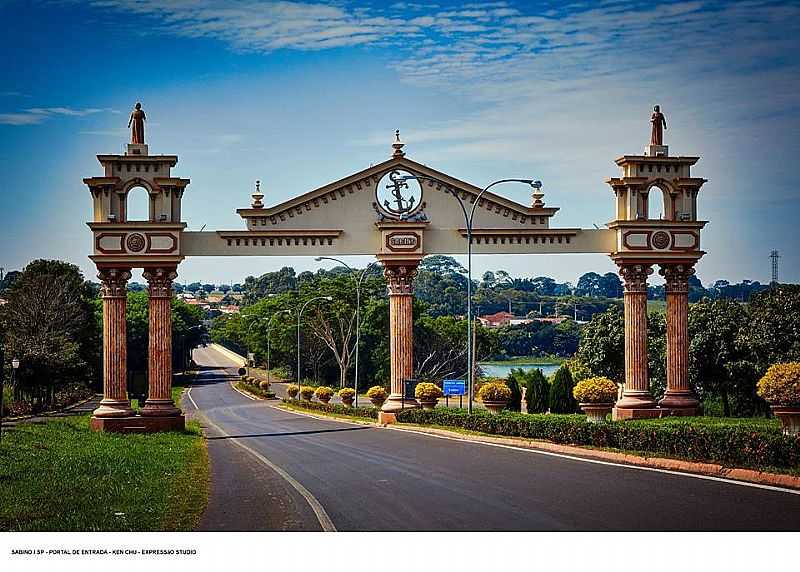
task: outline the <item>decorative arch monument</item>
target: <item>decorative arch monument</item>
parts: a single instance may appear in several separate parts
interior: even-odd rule
[[[144,140],[144,113],[139,105],[131,115],[132,139],[123,155],[97,155],[105,174],[84,180],[94,198],[92,259],[97,266],[103,301],[104,398],[91,419],[94,430],[155,431],[184,427],[182,414],[171,400],[171,295],[179,264],[186,256],[318,256],[373,255],[383,264],[390,302],[391,394],[383,409],[388,412],[418,404],[411,399],[403,403],[403,380],[413,376],[413,282],[420,259],[431,254],[460,255],[466,250],[466,231],[462,209],[452,195],[459,196],[469,209],[482,189],[407,158],[398,132],[388,160],[273,206],[265,206],[259,185],[248,207],[237,209],[246,226],[241,230],[188,231],[181,219],[181,201],[190,179],[174,177],[171,172],[179,160],[176,155],[150,155]],[[706,223],[697,219],[697,195],[705,180],[691,177],[690,170],[699,157],[672,157],[663,141],[664,118],[657,107],[652,117],[651,141],[642,155],[624,155],[616,160],[622,176],[607,180],[616,198],[616,217],[603,229],[559,228],[550,225],[559,208],[545,205],[543,193],[535,187],[528,206],[487,191],[479,198],[473,223],[473,252],[477,254],[535,254],[606,253],[617,263],[625,285],[625,389],[613,412],[616,419],[695,414],[699,407],[688,381],[687,340],[688,279],[701,255],[700,232]],[[142,268],[149,285],[149,397],[137,416],[131,408],[126,389],[126,284],[132,268]],[[658,404],[650,391],[647,364],[647,279],[657,264],[667,283],[667,391]],[[145,222],[127,219],[127,193],[142,186],[149,194],[149,217]],[[651,192],[662,192],[665,211],[660,219],[649,218],[648,199]]]

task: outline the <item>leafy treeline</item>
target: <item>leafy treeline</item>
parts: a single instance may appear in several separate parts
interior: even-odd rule
[[[16,377],[17,386],[12,399],[28,409],[46,408],[59,400],[59,394],[78,386],[100,390],[102,386],[102,303],[97,285],[85,280],[77,266],[57,260],[35,260],[16,276],[2,293],[6,303],[0,306],[0,341],[5,351],[5,379],[10,380],[11,360],[16,357],[21,362]],[[148,316],[146,292],[128,294],[127,322],[129,370],[147,369]],[[185,363],[188,350],[199,342],[202,336],[202,311],[175,299],[173,303],[173,350],[175,367],[179,368]],[[10,408],[16,404],[5,403]]]
[[[779,285],[751,296],[749,304],[727,299],[712,300],[707,298],[689,307],[689,366],[690,380],[709,412],[740,416],[766,412],[767,404],[755,394],[756,382],[774,362],[800,361],[800,285]],[[599,315],[583,328],[577,357],[596,375],[606,376],[617,382],[624,381],[624,316],[618,308],[614,307]],[[663,394],[666,382],[666,327],[663,314],[651,313],[648,318],[648,353],[651,387],[657,396]]]

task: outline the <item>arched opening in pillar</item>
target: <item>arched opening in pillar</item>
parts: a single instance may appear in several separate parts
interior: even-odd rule
[[[662,187],[655,185],[649,188],[647,203],[648,209],[646,214],[648,219],[655,220],[669,220],[670,216],[669,215],[667,199],[667,193]]]
[[[134,186],[126,193],[126,201],[125,210],[127,222],[131,222],[152,221],[152,200],[148,191],[143,186]]]

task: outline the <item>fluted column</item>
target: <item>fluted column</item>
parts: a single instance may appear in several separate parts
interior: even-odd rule
[[[651,409],[656,407],[649,385],[647,346],[647,276],[653,272],[649,264],[620,264],[620,273],[624,280],[625,350],[625,386],[623,397],[616,404],[616,409],[629,410]]]
[[[413,376],[413,279],[416,274],[417,263],[405,263],[395,264],[387,263],[383,272],[387,282],[389,298],[390,324],[390,338],[391,394],[383,406],[384,411],[396,411],[404,407],[420,407],[414,398],[403,400],[404,381]]]
[[[100,292],[103,308],[103,397],[98,408],[93,413],[93,417],[102,418],[126,417],[134,415],[127,393],[127,352],[126,325],[127,281],[132,276],[128,268],[100,268],[97,275],[101,282]]]
[[[667,386],[665,394],[658,404],[663,408],[668,408],[679,414],[693,415],[698,411],[699,403],[689,383],[688,368],[688,280],[695,271],[691,264],[662,264],[659,272],[665,279],[666,304],[667,308]]]
[[[171,312],[172,282],[177,276],[175,267],[146,268],[142,275],[148,280],[149,310],[148,378],[149,383],[148,398],[140,413],[144,416],[180,416],[180,410],[175,406],[171,396],[172,370],[172,327]]]

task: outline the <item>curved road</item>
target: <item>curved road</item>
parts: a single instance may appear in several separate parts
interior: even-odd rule
[[[212,467],[212,495],[200,528],[204,530],[321,530],[320,522],[341,531],[408,531],[659,530],[800,530],[800,495],[737,484],[589,462],[369,426],[310,418],[278,409],[265,402],[251,400],[230,388],[235,366],[228,357],[210,347],[195,350],[194,358],[204,370],[184,401],[185,408],[206,423]]]

